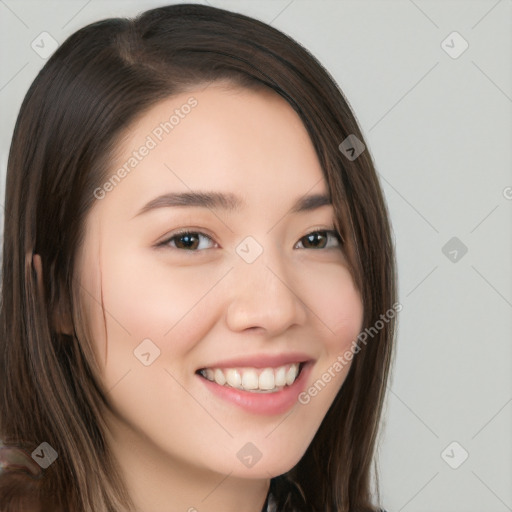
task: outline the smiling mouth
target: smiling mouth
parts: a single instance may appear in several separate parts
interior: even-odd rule
[[[292,385],[296,380],[300,374],[306,362],[286,364],[278,367],[256,368],[249,367],[237,368],[204,368],[195,372],[202,377],[221,386],[256,393],[276,393]]]

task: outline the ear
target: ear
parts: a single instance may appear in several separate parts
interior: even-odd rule
[[[53,312],[53,323],[52,327],[56,330],[57,333],[72,335],[74,331],[69,310],[69,308],[63,306],[61,299],[57,307]],[[44,296],[43,277],[42,261],[39,254],[34,253],[32,259],[34,268],[36,270],[38,287],[41,296]]]

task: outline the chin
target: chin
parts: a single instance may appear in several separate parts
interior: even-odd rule
[[[307,447],[301,447],[294,450],[288,446],[285,454],[282,447],[270,447],[261,450],[260,454],[254,450],[254,456],[252,461],[249,457],[244,457],[245,453],[241,449],[237,456],[240,461],[237,460],[235,466],[226,470],[232,471],[232,475],[240,478],[261,479],[266,479],[284,474],[292,469],[301,459]],[[252,447],[245,448],[246,453],[250,453]]]

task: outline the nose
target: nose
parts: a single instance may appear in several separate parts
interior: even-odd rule
[[[249,264],[239,259],[235,263],[235,267],[230,276],[231,281],[230,288],[229,303],[227,308],[226,319],[229,328],[234,331],[243,331],[247,329],[255,329],[264,331],[267,337],[274,337],[295,325],[303,325],[307,317],[307,307],[301,294],[300,283],[278,250],[271,254],[271,250],[265,250],[257,260]]]

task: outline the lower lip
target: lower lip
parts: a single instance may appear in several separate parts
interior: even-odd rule
[[[300,374],[291,386],[287,386],[280,391],[271,393],[255,393],[225,386],[222,386],[199,375],[198,377],[210,391],[221,398],[238,406],[249,412],[261,415],[278,415],[287,412],[293,405],[297,403],[298,395],[303,391],[312,367],[312,362],[308,362],[303,367]]]

